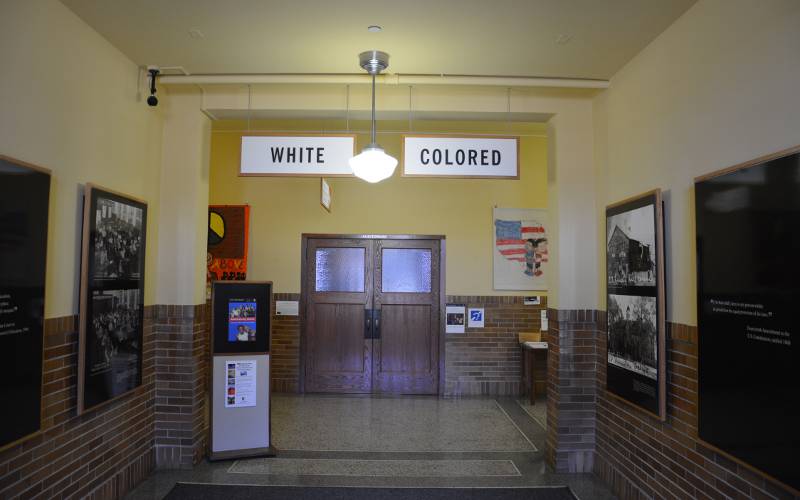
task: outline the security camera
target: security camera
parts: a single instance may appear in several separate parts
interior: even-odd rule
[[[156,79],[160,72],[158,68],[154,67],[148,67],[148,72],[150,76],[150,95],[147,100],[147,104],[152,107],[158,106],[158,100],[155,95],[157,91],[156,86]]]

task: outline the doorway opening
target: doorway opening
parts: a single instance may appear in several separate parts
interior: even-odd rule
[[[444,276],[445,236],[393,235],[327,235],[303,234],[302,239],[301,323],[300,348],[300,393],[397,394],[437,395],[444,392]]]

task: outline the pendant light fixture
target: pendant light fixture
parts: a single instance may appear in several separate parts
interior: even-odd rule
[[[387,154],[376,142],[375,90],[375,76],[388,67],[389,54],[374,50],[364,52],[359,55],[359,65],[372,76],[372,95],[371,142],[360,153],[349,160],[349,164],[355,176],[371,183],[376,183],[392,176],[397,165],[397,159]]]

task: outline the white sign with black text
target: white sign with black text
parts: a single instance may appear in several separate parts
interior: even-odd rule
[[[441,136],[404,136],[403,159],[403,176],[500,178],[519,179],[518,145],[519,141],[517,137],[463,137]]]
[[[319,136],[291,136],[267,135],[265,136],[242,136],[241,141],[240,175],[245,176],[353,176],[349,161],[355,154],[355,135]]]

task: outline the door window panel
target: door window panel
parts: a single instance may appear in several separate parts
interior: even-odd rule
[[[382,273],[381,280],[383,292],[427,293],[431,292],[432,257],[430,249],[419,249],[383,248],[382,253]]]
[[[364,273],[365,269],[365,248],[357,248],[331,247],[316,249],[315,290],[321,292],[365,292],[365,287]]]

